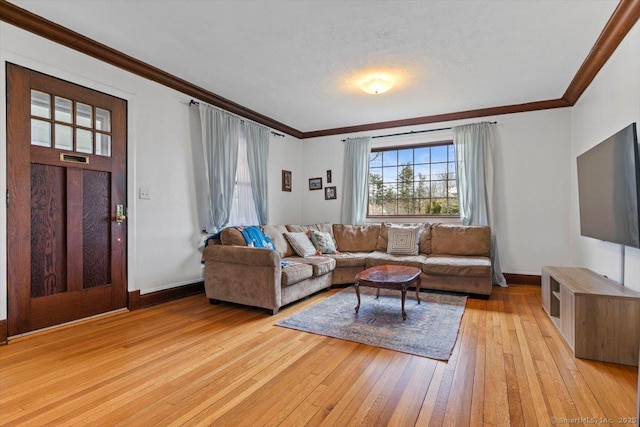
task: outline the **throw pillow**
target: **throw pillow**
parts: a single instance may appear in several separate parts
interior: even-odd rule
[[[297,255],[304,258],[316,255],[316,249],[307,235],[303,232],[288,232],[283,234],[288,241]]]
[[[387,254],[406,255],[417,255],[419,252],[419,227],[388,227],[388,237]]]
[[[335,254],[339,253],[336,248],[335,244],[331,235],[327,232],[322,232],[314,230],[309,230],[311,240],[317,251],[322,254],[322,253]]]

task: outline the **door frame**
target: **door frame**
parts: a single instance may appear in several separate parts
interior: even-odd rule
[[[125,162],[126,184],[126,206],[127,224],[126,235],[127,239],[125,261],[126,265],[124,269],[126,308],[133,310],[131,297],[135,295],[137,287],[135,277],[135,256],[138,246],[132,236],[136,235],[136,224],[135,220],[136,204],[135,191],[136,185],[135,162],[135,150],[131,142],[131,135],[135,135],[136,123],[135,116],[129,113],[135,110],[137,104],[135,95],[130,92],[125,92],[106,83],[90,79],[86,73],[74,73],[50,63],[46,63],[23,56],[15,52],[5,51],[0,58],[0,112],[5,118],[4,125],[0,131],[0,167],[4,167],[7,173],[0,175],[0,193],[4,202],[6,193],[8,189],[8,132],[7,120],[8,107],[7,96],[8,91],[7,80],[7,65],[11,64],[31,70],[58,79],[115,97],[126,101],[126,110],[125,115],[126,121],[125,130],[126,158]],[[8,342],[8,319],[9,297],[8,268],[8,231],[7,227],[8,213],[7,204],[3,203],[4,209],[0,210],[0,344]]]

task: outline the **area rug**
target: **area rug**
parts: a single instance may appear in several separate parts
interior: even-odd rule
[[[376,288],[360,287],[361,301],[359,313],[355,314],[354,307],[358,304],[353,285],[336,294],[298,313],[277,322],[276,325],[289,328],[361,343],[439,360],[448,360],[456,341],[467,298],[463,296],[435,293],[420,292],[421,305],[416,303],[415,292],[408,291],[405,306],[407,320],[403,322],[401,312],[401,295],[399,291],[382,290],[379,299],[375,298]]]

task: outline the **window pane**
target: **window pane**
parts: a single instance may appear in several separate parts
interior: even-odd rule
[[[382,159],[383,153],[381,152],[371,152],[370,155],[370,167],[381,167],[382,165]]]
[[[89,105],[80,103],[76,103],[76,125],[90,128],[93,127],[93,118],[92,107]]]
[[[96,139],[97,137],[96,146],[96,155],[108,156],[107,157],[111,156],[111,136],[99,133],[96,133]]]
[[[398,164],[414,163],[413,162],[413,149],[406,149],[398,151]]]
[[[397,166],[392,166],[394,167],[384,167],[383,170],[383,181],[386,182],[396,182],[398,178]]]
[[[51,147],[51,123],[44,121],[35,119],[31,119],[31,144],[36,146]]]
[[[76,151],[83,153],[89,153],[89,154],[93,153],[93,132],[88,130],[80,129],[76,129]]]
[[[51,118],[51,100],[49,94],[34,90],[31,90],[31,115],[46,118]]]
[[[446,179],[447,168],[447,164],[445,163],[441,163],[439,164],[432,164],[431,167],[431,179],[433,180]]]
[[[73,151],[73,127],[60,124],[55,124],[55,148]]]
[[[392,151],[387,151],[383,152],[383,166],[397,166],[398,162],[397,161],[397,150],[390,150]]]
[[[423,147],[414,150],[415,159],[415,163],[426,163],[430,162],[430,151],[429,147]]]
[[[442,198],[447,197],[447,190],[446,181],[433,181],[432,184],[432,196],[436,198]]]
[[[430,168],[428,164],[424,164],[420,165],[416,165],[414,168],[414,176],[416,180],[419,180],[421,176],[427,179],[429,178],[429,174]]]
[[[448,148],[448,160],[451,161],[455,160],[455,150],[453,144],[447,146]]]
[[[55,120],[67,123],[72,123],[72,101],[67,99],[55,96]]]
[[[107,132],[111,132],[111,125],[110,112],[111,111],[99,108],[96,108],[96,129]]]
[[[438,162],[446,162],[447,160],[447,146],[436,146],[431,148],[431,162],[435,163]]]

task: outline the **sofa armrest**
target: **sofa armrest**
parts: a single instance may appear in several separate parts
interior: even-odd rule
[[[212,302],[218,300],[265,308],[275,314],[281,305],[281,268],[280,255],[275,251],[250,247],[215,245],[205,248],[203,256],[205,263],[204,273],[205,291],[207,296]]]
[[[280,255],[275,251],[264,249],[242,246],[213,245],[205,248],[203,255],[205,263],[208,261],[223,262],[227,263],[257,266],[271,266],[275,267],[280,265]]]

